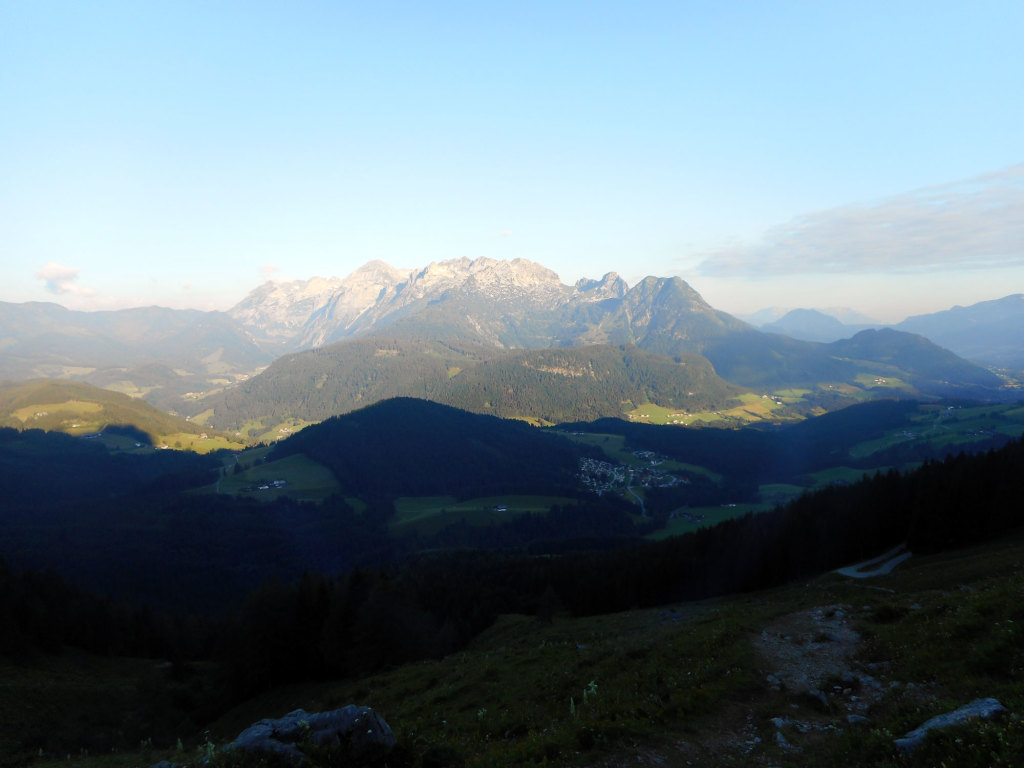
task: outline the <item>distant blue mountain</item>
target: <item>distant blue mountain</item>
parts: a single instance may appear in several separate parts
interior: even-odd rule
[[[966,307],[958,306],[939,312],[911,317],[894,326],[896,329],[920,334],[968,359],[988,365],[1024,372],[1024,294],[1018,293],[995,300],[977,303]]]
[[[941,347],[951,350],[961,357],[989,367],[997,367],[1024,372],[1024,294],[1018,293],[998,299],[911,317],[895,325],[845,323],[825,311],[810,309],[794,309],[772,321],[773,310],[765,310],[743,317],[767,332],[776,333],[805,341],[832,342],[851,337],[863,330],[887,327],[923,336]]]
[[[779,319],[761,326],[762,331],[783,334],[800,340],[820,342],[831,342],[849,338],[860,331],[878,327],[877,325],[865,324],[851,325],[845,324],[835,317],[815,309],[793,309]]]

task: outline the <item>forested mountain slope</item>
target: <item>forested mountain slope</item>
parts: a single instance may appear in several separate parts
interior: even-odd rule
[[[385,399],[400,396],[425,398],[466,410],[509,418],[522,417],[553,423],[619,415],[648,401],[692,411],[720,408],[743,391],[718,377],[706,359],[695,355],[662,356],[649,354],[629,345],[510,351],[433,341],[374,337],[339,343],[282,358],[257,377],[228,392],[209,398],[194,406],[213,410],[208,422],[222,429],[236,429],[260,419],[267,425],[293,418],[314,422]]]

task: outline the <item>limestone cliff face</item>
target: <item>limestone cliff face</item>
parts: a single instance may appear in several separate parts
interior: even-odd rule
[[[371,261],[344,278],[322,277],[286,282],[267,282],[253,291],[241,302],[229,311],[230,316],[248,328],[255,336],[291,347],[307,347],[320,345],[335,327],[349,327],[363,312],[374,306],[390,291],[409,278],[410,272],[392,267],[381,261]]]
[[[298,339],[300,346],[306,348],[321,345],[336,337],[351,335],[364,315],[393,298],[399,288],[407,282],[411,271],[394,268],[382,261],[372,261],[359,268],[344,279],[326,304],[311,315]]]
[[[610,343],[642,343],[651,334],[662,337],[659,346],[672,347],[675,340],[696,348],[707,335],[717,336],[738,322],[713,310],[688,284],[678,278],[646,278],[631,289],[621,277],[612,271],[599,279],[581,279],[573,286],[564,285],[554,271],[527,259],[503,260],[462,258],[436,262],[417,270],[401,270],[379,261],[370,262],[344,278],[316,278],[288,283],[268,283],[255,290],[229,313],[257,336],[281,344],[284,349],[304,349],[388,329],[401,334],[469,340],[489,346],[522,348]]]
[[[625,281],[615,272],[609,272],[600,280],[583,278],[576,282],[574,296],[581,301],[592,302],[623,298],[630,289]]]
[[[268,281],[251,292],[238,304],[229,310],[229,315],[256,334],[271,340],[287,340],[298,334],[313,314],[325,306],[343,283],[339,278],[315,277],[306,281],[276,282]]]
[[[381,261],[371,261],[343,279],[315,277],[308,280],[279,283],[268,282],[256,289],[228,313],[257,336],[295,348],[308,348],[368,331],[414,313],[431,303],[456,295],[495,302],[515,301],[545,305],[566,300],[573,292],[550,269],[524,259],[508,261],[463,258],[433,263],[419,270],[397,269]]]

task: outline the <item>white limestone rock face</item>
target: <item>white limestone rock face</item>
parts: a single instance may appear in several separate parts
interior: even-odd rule
[[[421,270],[397,269],[381,261],[370,261],[343,279],[315,277],[308,280],[263,284],[228,312],[231,317],[241,323],[256,336],[294,348],[309,348],[352,336],[380,327],[452,294],[497,303],[513,301],[535,306],[549,306],[567,300],[574,290],[563,284],[552,270],[525,259],[506,261],[483,258],[475,259],[461,258],[432,263]]]
[[[229,310],[228,314],[255,333],[269,339],[287,339],[296,335],[316,312],[328,304],[343,283],[339,278],[314,277],[310,279],[285,282],[268,281],[248,294],[241,302]]]

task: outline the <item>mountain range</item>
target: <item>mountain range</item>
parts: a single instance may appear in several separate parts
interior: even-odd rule
[[[251,420],[320,419],[391,396],[426,397],[479,412],[547,420],[617,415],[648,402],[674,409],[687,407],[686,398],[698,397],[702,408],[719,409],[743,391],[806,390],[801,408],[818,410],[896,390],[916,396],[1005,397],[1004,379],[952,353],[969,349],[974,360],[1024,369],[1024,326],[1016,321],[1024,306],[1021,295],[908,320],[896,328],[843,334],[852,328],[824,315],[790,314],[761,330],[711,306],[683,279],[647,277],[631,287],[615,273],[566,285],[547,267],[522,259],[507,261],[462,258],[407,271],[373,260],[346,277],[263,284],[226,313],[144,308],[111,312],[72,312],[52,303],[0,304],[0,379],[66,377],[142,397],[158,407],[238,430]],[[945,339],[953,352],[941,348],[932,337]],[[804,340],[814,330],[818,341]]]
[[[919,334],[965,358],[983,365],[1018,371],[1024,370],[1024,294],[1017,293],[994,300],[981,302],[967,307],[959,306],[938,312],[913,316],[889,327],[905,332]],[[749,316],[748,319],[763,330],[809,341],[830,342],[850,337],[863,330],[886,327],[862,318],[850,323],[831,310],[793,309],[777,317],[769,313]]]

